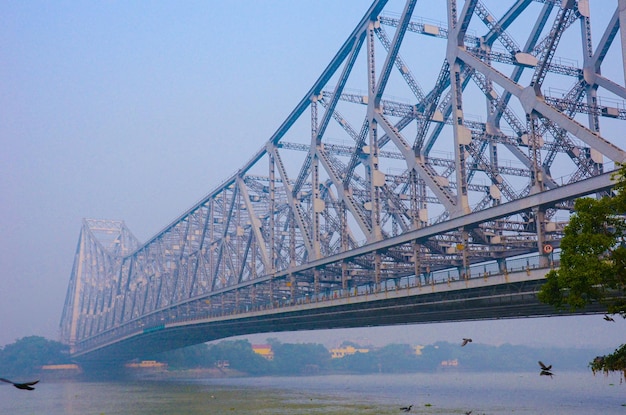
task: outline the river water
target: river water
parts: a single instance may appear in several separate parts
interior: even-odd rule
[[[0,387],[0,415],[89,415],[142,415],[146,414],[185,415],[261,414],[266,415],[323,414],[339,415],[348,414],[399,414],[401,406],[413,405],[410,414],[463,414],[472,410],[472,415],[519,414],[545,415],[576,414],[626,414],[626,384],[622,384],[618,376],[593,375],[589,372],[556,373],[553,378],[541,377],[536,373],[449,373],[389,375],[282,377],[178,380],[174,381],[94,382],[40,382],[34,391],[21,391],[9,385]]]

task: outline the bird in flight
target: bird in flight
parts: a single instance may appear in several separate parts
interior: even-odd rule
[[[553,373],[551,371],[552,365],[545,365],[543,362],[539,361],[538,362],[538,363],[541,368],[540,376],[550,376],[551,378],[553,377]]]
[[[539,365],[543,371],[550,371],[552,367],[552,365],[545,365],[543,362],[539,361],[538,362]]]
[[[408,412],[412,410],[411,409],[413,405],[410,405],[406,407],[401,407],[400,410],[404,412]]]
[[[0,381],[11,384],[15,387],[19,389],[26,390],[34,390],[35,388],[31,386],[36,384],[40,381],[38,380],[30,382],[21,383],[17,383],[4,378],[0,378]]]
[[[604,318],[604,320],[612,322],[616,321],[610,316],[608,315],[605,315]]]
[[[467,344],[472,342],[472,339],[470,338],[463,338],[463,340],[461,346],[462,347],[467,345]]]

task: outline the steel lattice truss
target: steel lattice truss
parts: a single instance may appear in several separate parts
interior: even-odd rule
[[[461,277],[471,264],[544,250],[546,243],[556,248],[575,197],[607,190],[586,179],[604,176],[626,157],[618,135],[626,116],[624,82],[625,31],[621,31],[622,42],[614,42],[626,17],[626,1],[604,1],[599,19],[593,18],[588,0],[492,1],[493,12],[480,0],[430,2],[409,0],[398,9],[376,0],[312,88],[263,147],[240,170],[146,244],[139,246],[121,224],[107,221],[121,245],[104,244],[96,232],[101,224],[90,220],[84,223],[61,326],[64,339],[76,345],[130,323],[184,311],[188,317],[207,308],[226,313],[318,293],[333,287],[348,288],[368,283],[375,287],[387,280],[415,274],[425,283],[433,270],[455,267]],[[530,196],[562,191],[551,203],[527,204]],[[484,211],[501,213],[486,216],[479,222],[462,219]]]

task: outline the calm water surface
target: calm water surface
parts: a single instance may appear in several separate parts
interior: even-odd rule
[[[540,377],[535,373],[499,373],[495,374],[453,373],[390,375],[292,377],[278,377],[192,380],[184,381],[152,381],[119,383],[67,382],[41,382],[33,392],[17,390],[9,385],[0,387],[0,415],[51,415],[116,414],[133,415],[156,414],[172,415],[223,414],[399,414],[399,406],[414,405],[411,414],[463,414],[471,409],[472,415],[519,414],[609,414],[626,414],[626,384],[621,384],[618,376],[593,375],[589,372],[571,373],[558,373],[553,379]]]

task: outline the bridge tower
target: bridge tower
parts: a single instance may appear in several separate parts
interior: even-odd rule
[[[139,243],[122,221],[84,219],[80,234],[60,325],[62,338],[70,345],[70,352],[74,353],[77,340],[84,336],[84,332],[89,326],[102,327],[105,323],[101,319],[105,315],[104,310],[109,310],[114,301],[114,293],[119,289],[116,284],[122,258],[128,255],[138,247]]]

